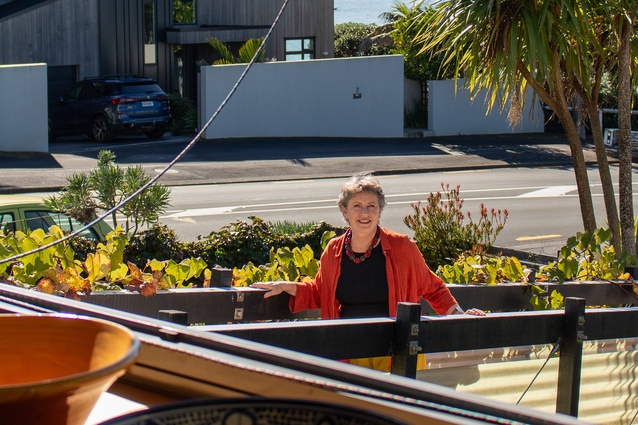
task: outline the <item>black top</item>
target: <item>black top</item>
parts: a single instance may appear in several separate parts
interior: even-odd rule
[[[389,317],[388,298],[388,288],[386,270],[385,256],[379,243],[372,251],[370,257],[358,264],[354,263],[344,252],[341,261],[341,272],[337,283],[336,296],[341,305],[341,318]],[[359,257],[363,253],[355,253]]]

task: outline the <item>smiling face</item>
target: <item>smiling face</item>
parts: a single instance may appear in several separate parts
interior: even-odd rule
[[[374,235],[380,218],[381,210],[378,197],[375,192],[367,191],[363,191],[353,195],[348,202],[346,207],[341,207],[344,218],[351,228],[354,236]]]

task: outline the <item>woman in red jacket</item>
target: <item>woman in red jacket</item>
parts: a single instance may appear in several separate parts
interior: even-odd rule
[[[416,244],[406,235],[396,233],[379,226],[380,215],[386,203],[383,191],[378,181],[368,174],[357,174],[342,187],[338,205],[349,227],[345,234],[330,241],[321,257],[320,268],[315,280],[308,283],[283,281],[256,283],[250,287],[266,289],[265,298],[285,292],[291,294],[290,307],[292,312],[320,308],[322,319],[378,317],[395,317],[397,302],[419,302],[423,297],[438,314],[460,314],[464,313],[446,286],[428,267]],[[480,309],[469,309],[466,314],[485,315]]]
[[[443,282],[427,266],[421,253],[416,245],[408,236],[390,231],[379,226],[380,215],[386,203],[383,191],[378,181],[368,174],[357,174],[342,187],[338,205],[349,227],[345,234],[330,241],[322,254],[318,273],[313,282],[287,282],[283,281],[255,283],[250,287],[266,289],[265,298],[286,292],[290,294],[290,308],[292,312],[321,308],[321,319],[386,317],[395,317],[397,302],[419,302],[423,297],[438,314],[463,314],[464,312]],[[390,357],[349,360],[354,364],[388,372],[390,368]],[[484,315],[483,310],[469,309],[466,314]],[[421,355],[418,368],[424,368],[425,360]]]

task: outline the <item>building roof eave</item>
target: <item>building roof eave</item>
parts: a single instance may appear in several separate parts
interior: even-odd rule
[[[270,26],[200,26],[196,27],[179,27],[166,30],[166,42],[169,44],[207,44],[209,38],[214,37],[225,43],[232,42],[244,42],[251,38],[259,38],[265,35]]]

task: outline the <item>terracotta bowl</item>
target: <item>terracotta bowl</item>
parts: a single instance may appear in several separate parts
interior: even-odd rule
[[[98,399],[126,370],[134,361],[137,356],[140,343],[133,333],[125,327],[103,320],[70,315],[0,315],[0,423],[5,424],[21,424],[80,425],[85,423]]]

